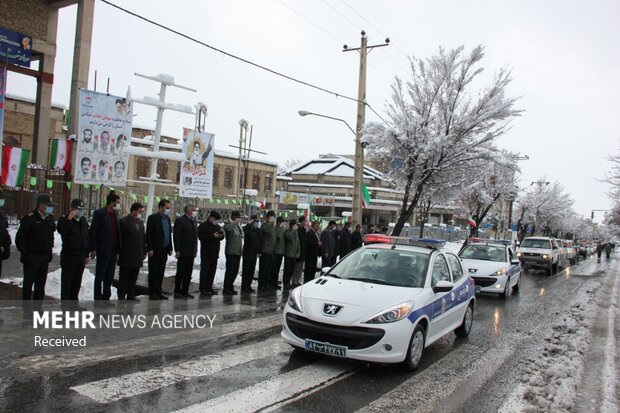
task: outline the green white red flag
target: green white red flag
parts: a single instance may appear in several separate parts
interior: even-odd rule
[[[58,169],[63,170],[68,173],[70,169],[70,164],[71,142],[65,139],[53,139],[52,142],[50,156],[50,167],[53,169]]]
[[[22,187],[30,154],[30,150],[14,147],[7,146],[3,148],[3,154],[2,173],[0,181],[3,185],[11,187]]]
[[[371,199],[370,193],[366,185],[364,184],[362,184],[362,208],[366,209],[369,206]]]

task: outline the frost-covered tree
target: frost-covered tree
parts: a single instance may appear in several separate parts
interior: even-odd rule
[[[545,235],[551,235],[558,232],[567,218],[571,214],[573,202],[569,195],[564,192],[564,188],[557,181],[550,184],[543,179],[537,182],[533,182],[529,189],[517,202],[517,207],[516,212],[519,231],[519,239],[531,234],[538,233]],[[526,230],[531,227],[531,231]]]
[[[504,197],[515,192],[516,186],[516,175],[518,168],[515,154],[505,151],[499,151],[493,156],[489,156],[489,160],[483,159],[476,162],[476,167],[471,168],[471,173],[469,181],[460,195],[459,199],[461,204],[468,210],[476,224],[475,235],[477,237],[477,230],[482,222],[495,204]]]
[[[408,83],[397,77],[392,86],[392,100],[387,109],[388,125],[369,122],[364,129],[364,138],[368,143],[367,151],[370,157],[387,164],[396,160],[400,167],[389,170],[389,176],[404,192],[398,218],[393,233],[399,235],[405,223],[409,221],[420,200],[425,188],[436,174],[473,161],[485,156],[494,140],[505,132],[508,122],[520,112],[514,108],[515,99],[506,97],[506,88],[511,81],[510,72],[505,69],[500,70],[488,88],[478,91],[473,89],[472,83],[482,71],[480,63],[484,55],[482,46],[478,46],[466,55],[463,47],[448,51],[440,49],[438,54],[428,59],[412,57],[410,61],[411,77]]]

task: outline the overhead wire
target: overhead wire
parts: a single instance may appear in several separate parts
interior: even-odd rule
[[[252,61],[206,43],[198,39],[160,23],[113,3],[108,0],[99,0],[102,2],[125,13],[148,23],[212,50],[231,58],[242,62],[285,79],[311,88],[328,94],[358,103],[361,103],[358,99],[330,90],[285,74],[278,71]],[[371,105],[366,102],[361,102],[367,107],[385,123],[387,123],[374,109]],[[334,35],[329,35],[339,41]]]

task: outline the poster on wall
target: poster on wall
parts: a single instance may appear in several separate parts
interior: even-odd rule
[[[201,198],[212,198],[212,183],[214,159],[214,135],[206,132],[197,132],[192,129],[184,128],[183,133],[183,153],[186,160],[181,163],[179,190],[180,197]]]
[[[0,27],[0,60],[7,63],[26,67],[30,67],[30,65],[32,54],[32,37]]]
[[[78,138],[76,157],[74,162],[74,182],[89,184],[111,184],[115,186],[126,186],[129,156],[125,150],[128,145],[132,130],[132,114],[130,103],[124,98],[81,89],[80,94]]]

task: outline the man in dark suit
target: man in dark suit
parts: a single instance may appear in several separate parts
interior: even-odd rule
[[[334,232],[337,226],[334,220],[329,221],[328,227],[321,232],[320,241],[321,239],[322,268],[327,267],[331,267],[336,261],[336,245],[334,236]]]
[[[350,229],[351,229],[351,222],[346,222],[344,226],[340,231],[338,235],[339,239],[339,247],[338,252],[340,259],[341,259],[352,251],[352,242]]]
[[[190,204],[184,207],[184,214],[175,220],[173,238],[177,261],[177,270],[175,278],[175,285],[174,298],[195,298],[189,292],[189,286],[191,279],[193,268],[193,261],[197,254],[197,225],[195,217],[196,215],[195,206]]]
[[[351,244],[352,250],[354,250],[362,247],[363,243],[363,240],[361,232],[361,226],[360,224],[356,224],[354,232],[351,235]]]
[[[173,248],[172,241],[172,232],[170,216],[171,206],[171,201],[162,198],[158,204],[159,211],[148,217],[146,228],[146,245],[148,257],[149,298],[152,300],[169,299],[162,291],[162,285],[167,259],[172,253]]]
[[[260,254],[261,248],[261,235],[256,215],[251,215],[247,224],[243,227],[244,235],[242,268],[242,282],[241,291],[247,293],[255,291],[251,286],[255,273],[258,254]]]
[[[111,296],[111,287],[118,255],[121,246],[119,232],[119,224],[118,211],[120,211],[120,197],[112,191],[106,196],[106,206],[97,210],[93,213],[93,217],[90,229],[90,239],[91,259],[97,258],[95,273],[94,300],[109,300]]]
[[[207,220],[198,226],[198,237],[201,242],[201,257],[200,280],[199,288],[202,297],[216,295],[217,291],[213,288],[213,284],[216,273],[220,249],[220,244],[224,236],[224,232],[217,222],[221,219],[221,215],[216,211],[211,211]]]
[[[291,287],[294,288],[302,284],[302,276],[305,260],[307,240],[306,231],[307,233],[306,222],[306,217],[302,215],[299,219],[298,231],[298,235],[300,247],[300,254],[295,261],[293,275],[291,281]]]
[[[118,264],[120,268],[119,275],[118,300],[135,300],[136,293],[135,288],[140,269],[143,265],[146,253],[145,230],[142,215],[144,211],[144,206],[140,203],[136,202],[131,205],[130,213],[119,221],[120,240],[123,247],[120,252],[119,257]]]
[[[306,236],[305,268],[304,269],[304,284],[314,279],[317,268],[318,257],[321,253],[321,245],[322,245],[318,231],[319,229],[319,225],[316,221],[312,223],[311,228],[307,231]]]

